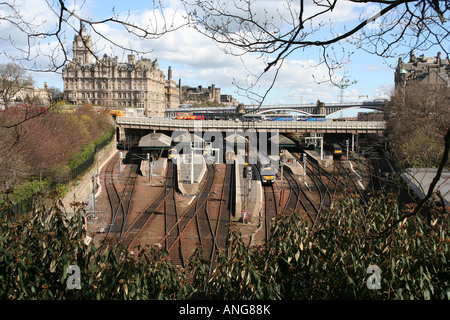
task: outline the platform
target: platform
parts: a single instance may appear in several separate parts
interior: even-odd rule
[[[320,154],[314,150],[305,150],[305,154],[306,153],[311,157],[320,165],[324,167],[328,167],[332,165],[333,165],[333,155],[330,153],[324,150],[324,153],[322,161],[320,155]]]
[[[290,152],[286,150],[283,150],[284,156],[284,166],[289,168],[293,174],[298,175],[303,175],[303,163],[298,160],[290,154]]]
[[[151,161],[149,167],[149,162],[145,160],[141,161],[140,169],[142,176],[147,177],[158,177],[165,176],[168,158],[160,158],[157,160]]]
[[[243,210],[247,211],[248,215],[248,224],[259,224],[259,218],[262,206],[262,188],[261,181],[255,178],[255,173],[250,181],[246,179],[243,175],[243,171],[244,165],[237,163],[235,167],[236,194],[235,209],[235,217],[240,219]]]
[[[203,155],[199,154],[194,154],[194,159],[193,168],[191,165],[191,160],[190,162],[191,154],[182,154],[177,157],[177,174],[178,188],[180,192],[184,195],[195,195],[199,192],[200,184],[204,178],[207,169],[205,161]],[[193,169],[193,179],[190,178]]]

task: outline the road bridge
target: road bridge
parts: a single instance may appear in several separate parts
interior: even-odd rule
[[[117,117],[116,124],[118,137],[118,141],[125,141],[127,136],[134,130],[163,131],[181,131],[200,132],[204,131],[227,132],[233,131],[235,132],[251,130],[257,132],[265,132],[278,130],[279,133],[351,133],[355,134],[360,133],[382,133],[385,128],[385,121],[275,121],[245,122],[229,120],[206,120],[202,121],[196,120],[179,120],[164,118],[126,117]]]

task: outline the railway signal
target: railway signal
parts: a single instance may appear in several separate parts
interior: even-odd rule
[[[248,165],[247,166],[247,170],[246,175],[247,179],[251,179],[252,177],[252,167]]]

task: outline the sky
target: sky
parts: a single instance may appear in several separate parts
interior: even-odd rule
[[[237,88],[236,83],[241,85],[254,80],[249,74],[260,74],[265,66],[264,59],[256,55],[249,54],[241,56],[226,54],[221,46],[189,27],[184,27],[156,39],[142,40],[125,32],[123,27],[112,24],[96,24],[96,29],[103,37],[112,39],[116,43],[144,52],[145,54],[137,53],[137,58],[158,59],[159,67],[167,75],[168,66],[172,68],[173,79],[191,87],[215,85],[224,94],[230,94],[244,104],[252,103]],[[264,101],[264,105],[284,104],[314,103],[319,99],[324,102],[339,102],[341,91],[338,87],[328,82],[321,83],[317,80],[327,76],[327,68],[323,65],[315,66],[319,58],[319,52],[313,50],[293,51],[284,61],[274,85]],[[348,45],[334,46],[338,56],[342,47],[353,52],[345,66],[345,75],[353,83],[344,90],[343,102],[353,102],[387,98],[394,85],[394,71],[397,62],[396,58],[385,59]],[[148,25],[149,18],[159,29],[162,25],[162,11],[168,23],[183,24],[182,8],[178,0],[161,1],[165,7],[158,11],[151,11],[152,1],[134,0],[125,1],[107,0],[87,0],[83,2],[77,1],[66,1],[69,8],[77,8],[76,14],[94,20],[106,19],[114,14],[138,23],[142,26]],[[26,0],[25,6],[25,0],[17,0],[19,11],[25,18],[37,25],[43,23],[42,30],[53,30],[57,23],[57,18],[50,10],[49,4],[55,6],[58,1],[48,0]],[[360,15],[371,15],[378,9],[368,5],[356,5],[338,1],[338,5],[331,15],[324,17],[332,27],[331,32],[339,32],[343,28],[354,24]],[[13,39],[16,47],[26,46],[29,39],[16,28],[3,21],[0,25],[0,64],[10,61],[8,55],[16,56],[21,54],[17,48],[12,47],[6,38]],[[56,39],[50,38],[32,42],[34,63],[46,66],[51,54],[59,59]],[[120,61],[126,61],[128,52],[113,46],[100,36],[93,34],[96,49],[100,57],[104,55],[118,56]],[[46,82],[51,86],[62,89],[62,77],[60,72],[30,73],[39,88]],[[260,14],[264,7],[270,14],[284,10],[284,0],[256,0]],[[64,45],[67,49],[71,49],[74,32],[69,26],[65,26],[62,32]],[[259,81],[260,93],[264,93],[271,83],[273,73],[269,72]],[[320,30],[317,35],[321,37],[328,37],[331,29],[327,27],[327,32]],[[8,14],[7,8],[0,5],[0,17]],[[78,28],[77,23],[72,19],[73,28]],[[367,28],[377,28],[376,23]],[[431,55],[437,54],[431,50]],[[70,59],[73,54],[69,51]]]

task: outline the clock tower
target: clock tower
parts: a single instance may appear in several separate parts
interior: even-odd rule
[[[87,63],[92,63],[93,59],[92,51],[93,53],[92,39],[90,35],[87,35],[84,28],[82,28],[80,34],[75,35],[73,42],[73,61],[79,64],[79,65],[83,65]]]

